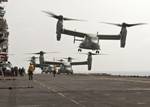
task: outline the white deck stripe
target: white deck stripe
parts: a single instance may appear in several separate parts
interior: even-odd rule
[[[33,81],[41,85],[42,87],[47,88],[47,89],[52,91],[56,93],[62,97],[64,97],[68,99],[75,104],[79,105],[80,103],[73,99],[67,97],[62,93],[55,91],[57,90],[51,89],[51,88],[46,86],[46,85],[42,83],[37,81],[38,80],[35,80]],[[84,107],[83,104],[82,107]]]

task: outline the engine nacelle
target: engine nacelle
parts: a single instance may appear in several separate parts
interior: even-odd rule
[[[44,64],[44,56],[42,55],[40,55],[39,58],[40,65]]]
[[[60,41],[61,37],[61,34],[63,30],[63,20],[58,20],[57,25],[56,31],[57,37],[57,41]]]
[[[122,35],[121,38],[120,43],[120,47],[123,48],[125,47],[126,41],[126,35]]]
[[[92,64],[90,63],[88,63],[88,70],[91,70],[92,66]]]
[[[57,41],[60,41],[61,37],[61,33],[57,33]]]
[[[123,48],[125,47],[126,41],[127,31],[126,27],[122,27],[120,34],[120,47]]]
[[[92,66],[92,54],[89,52],[87,60],[88,70],[91,70]]]

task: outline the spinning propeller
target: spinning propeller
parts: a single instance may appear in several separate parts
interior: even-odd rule
[[[143,25],[147,23],[138,23],[132,24],[128,24],[124,22],[122,24],[110,23],[106,22],[102,22],[102,23],[109,24],[121,27],[130,27],[139,25]]]
[[[75,19],[63,17],[63,15],[57,15],[51,12],[47,11],[41,11],[43,12],[54,18],[59,20],[72,21],[86,21],[84,20]]]
[[[27,53],[30,54],[41,54],[44,55],[42,54],[53,53],[59,53],[57,52],[49,52],[39,51],[41,52],[31,53]]]

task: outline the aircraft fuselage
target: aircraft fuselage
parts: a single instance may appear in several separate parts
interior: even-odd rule
[[[79,48],[87,49],[94,50],[100,50],[100,48],[99,44],[93,41],[92,39],[93,38],[87,37],[82,41],[84,42],[80,43]]]
[[[59,71],[58,69],[58,74],[61,73],[65,73],[69,74],[69,73],[73,74],[72,66],[71,66],[70,62],[66,62],[68,63],[63,63],[60,67]]]

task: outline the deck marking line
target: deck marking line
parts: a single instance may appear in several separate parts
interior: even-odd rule
[[[50,90],[61,96],[66,98],[71,101],[71,102],[75,104],[80,105],[80,103],[79,103],[73,99],[69,98],[68,98],[62,93],[55,91],[57,90],[52,89],[49,87],[48,87],[44,84],[35,80],[34,79],[35,82],[40,84],[42,86],[48,89],[49,90]],[[84,106],[83,105],[83,107],[84,107]]]
[[[72,99],[69,100],[78,105],[80,104],[76,101]]]
[[[67,97],[65,95],[59,92],[57,94],[63,97]]]

